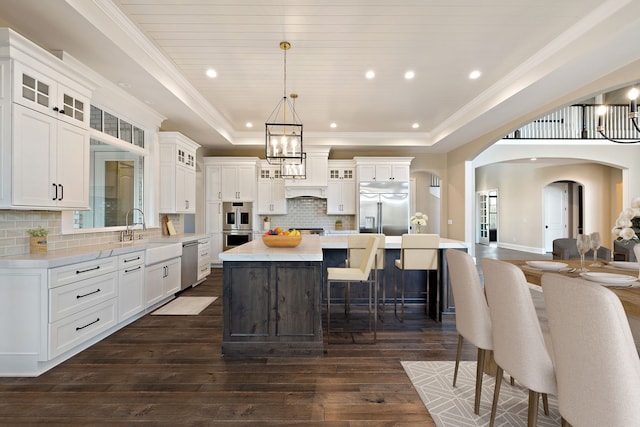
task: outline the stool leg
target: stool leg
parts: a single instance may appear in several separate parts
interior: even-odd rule
[[[397,316],[397,271],[398,269],[394,267],[394,316],[398,317]]]
[[[327,282],[327,344],[329,344],[330,336],[330,317],[331,317],[330,313],[331,309],[330,298],[330,292],[331,286],[330,282]]]
[[[381,280],[379,275],[378,278],[380,284],[380,288],[382,291],[382,308],[381,321],[384,322],[384,319],[386,307],[386,293],[384,270],[382,270],[382,276]]]
[[[405,270],[403,269],[401,273],[401,317],[400,321],[404,323],[405,311]]]
[[[374,315],[373,319],[374,323],[374,345],[377,341],[377,333],[378,311],[378,290],[377,273],[376,273],[373,286],[374,290]]]

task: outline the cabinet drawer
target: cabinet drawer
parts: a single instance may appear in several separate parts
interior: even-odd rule
[[[117,294],[117,273],[113,272],[108,274],[95,277],[78,282],[55,288],[50,290],[50,322],[54,322],[58,320],[74,314],[109,299],[114,298]]]
[[[113,298],[96,306],[56,322],[50,323],[50,352],[49,359],[53,358],[67,351],[117,324],[117,299]]]
[[[197,279],[200,280],[204,278],[209,275],[211,271],[210,264],[211,263],[207,262],[203,264],[199,262],[198,269],[198,274]]]
[[[128,269],[134,266],[140,265],[144,263],[145,255],[145,251],[140,251],[127,254],[118,256],[118,264],[120,270],[124,269]]]
[[[104,258],[104,259],[88,261],[74,264],[49,270],[49,287],[52,288],[109,273],[117,270],[117,257]]]

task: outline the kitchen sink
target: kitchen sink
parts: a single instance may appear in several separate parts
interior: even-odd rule
[[[166,243],[158,242],[156,243],[149,243],[146,245],[145,258],[145,265],[150,265],[181,256],[182,254],[182,243]]]

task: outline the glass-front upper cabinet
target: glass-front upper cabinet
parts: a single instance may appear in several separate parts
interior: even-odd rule
[[[81,86],[74,87],[72,81],[62,82],[64,78],[53,74],[48,75],[19,62],[16,60],[14,76],[14,102],[56,118],[84,128],[89,126],[89,95],[83,91]]]

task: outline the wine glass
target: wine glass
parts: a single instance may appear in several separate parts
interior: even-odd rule
[[[599,232],[594,232],[590,234],[590,247],[593,252],[593,263],[589,265],[592,267],[601,267],[604,265],[597,260],[597,252],[601,245],[602,241],[601,237]]]
[[[584,266],[584,260],[586,252],[590,249],[591,240],[589,235],[582,234],[578,234],[576,242],[577,248],[580,255],[580,267],[576,272],[584,272],[588,271]]]

